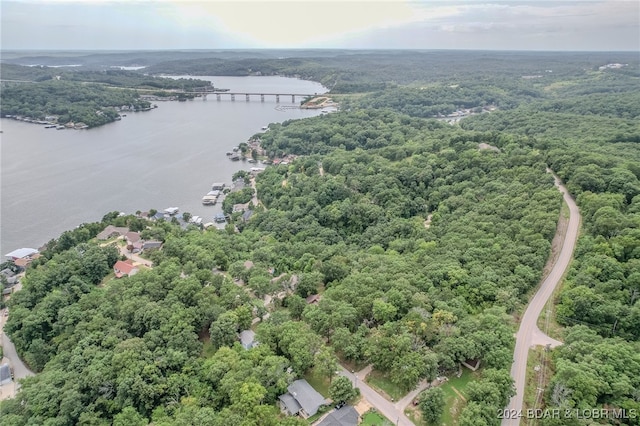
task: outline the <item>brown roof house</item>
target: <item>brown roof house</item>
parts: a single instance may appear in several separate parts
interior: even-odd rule
[[[321,406],[326,404],[324,397],[320,394],[305,380],[301,379],[293,382],[288,388],[288,393],[279,396],[281,410],[290,415],[298,415],[306,419],[316,414],[318,410]]]
[[[116,263],[113,267],[116,277],[119,278],[126,276],[130,276],[134,275],[138,272],[138,268],[134,265],[132,260],[121,261],[121,260],[116,262]]]

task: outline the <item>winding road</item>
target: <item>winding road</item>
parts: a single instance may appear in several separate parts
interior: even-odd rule
[[[9,363],[13,371],[14,378],[14,382],[0,386],[0,400],[12,398],[19,389],[19,385],[18,380],[29,376],[33,376],[35,374],[30,370],[29,370],[19,357],[13,344],[3,330],[4,325],[7,319],[3,314],[3,310],[0,310],[1,315],[0,320],[0,342],[2,346],[4,358],[0,360],[0,364],[5,362]],[[15,291],[19,291],[22,285],[18,284]]]
[[[362,396],[384,416],[394,424],[400,426],[414,426],[414,423],[409,420],[405,415],[403,411],[405,407],[399,407],[386,399],[365,383],[364,379],[369,370],[366,369],[353,374],[340,365],[339,375],[344,376],[350,379],[354,386],[359,388]]]
[[[549,274],[544,280],[535,295],[531,300],[522,318],[519,330],[516,335],[516,344],[514,354],[514,362],[511,369],[511,375],[515,382],[516,393],[511,399],[504,416],[513,418],[503,418],[502,426],[519,426],[521,418],[527,416],[523,411],[523,399],[525,388],[527,361],[529,350],[532,346],[540,345],[559,346],[560,342],[545,335],[537,326],[537,320],[546,303],[563,277],[571,262],[579,231],[581,217],[577,205],[557,176],[553,174],[556,186],[563,195],[564,200],[568,205],[570,212],[569,222],[559,256]]]

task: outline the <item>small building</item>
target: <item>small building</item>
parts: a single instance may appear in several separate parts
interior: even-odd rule
[[[31,248],[21,248],[13,251],[4,255],[6,257],[14,261],[20,259],[31,258],[35,255],[39,253],[38,250]]]
[[[125,261],[117,261],[113,267],[116,278],[120,278],[126,276],[130,276],[135,275],[138,271],[138,267],[134,266],[133,261],[129,259]]]
[[[162,241],[153,240],[143,241],[142,248],[144,250],[159,249],[162,247],[163,243]]]
[[[258,345],[258,343],[255,339],[255,332],[249,329],[250,330],[243,330],[243,331],[239,333],[239,337],[241,345],[242,345],[245,350],[248,350]]]
[[[241,213],[248,209],[248,204],[250,203],[242,203],[238,204],[234,204],[232,208],[232,212],[234,213],[241,212]]]
[[[7,363],[0,365],[0,386],[4,385],[5,384],[11,383],[13,379],[12,378],[11,371],[10,367],[8,363]]]
[[[359,417],[358,413],[353,406],[346,405],[332,412],[328,415],[320,422],[315,425],[317,426],[356,426],[358,423]]]
[[[481,360],[479,359],[468,359],[466,360],[461,362],[462,365],[470,369],[470,370],[475,372],[480,366]]]
[[[287,389],[288,393],[284,394],[279,397],[281,410],[290,415],[298,415],[306,419],[316,414],[321,406],[327,404],[323,396],[319,394],[306,380],[302,379],[294,381]]]
[[[313,294],[315,295],[310,295],[305,299],[307,304],[318,304],[321,299],[321,296],[317,294]]]
[[[253,210],[248,209],[242,214],[242,218],[243,222],[247,222],[252,216],[253,214]]]

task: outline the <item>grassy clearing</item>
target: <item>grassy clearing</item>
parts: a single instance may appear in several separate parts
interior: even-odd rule
[[[380,414],[376,412],[369,412],[364,415],[361,425],[382,426],[387,426],[392,425],[391,421],[390,421]]]
[[[407,392],[398,386],[391,382],[390,378],[383,373],[375,370],[372,370],[365,380],[371,387],[375,389],[383,396],[387,399],[392,401],[396,401],[402,398]]]
[[[329,387],[330,385],[328,377],[319,374],[314,370],[316,369],[312,369],[305,373],[304,377],[309,383],[313,388],[326,398],[329,396]]]
[[[460,413],[466,404],[467,395],[466,390],[468,383],[476,379],[479,375],[479,371],[473,372],[463,367],[463,374],[459,377],[454,376],[440,386],[444,392],[445,400],[445,407],[442,414],[440,424],[448,426],[457,424]]]
[[[410,404],[405,410],[404,412],[406,416],[410,419],[413,424],[417,426],[427,426],[427,423],[426,423],[422,420],[422,416],[419,408]]]

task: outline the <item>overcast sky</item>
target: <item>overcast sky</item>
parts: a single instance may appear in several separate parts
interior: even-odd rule
[[[471,0],[466,1],[448,0],[433,1],[375,0],[290,0],[286,1],[256,0],[250,1],[183,0],[0,0],[1,49],[222,49],[245,48],[379,48],[557,50],[640,50],[640,0],[499,1]]]

